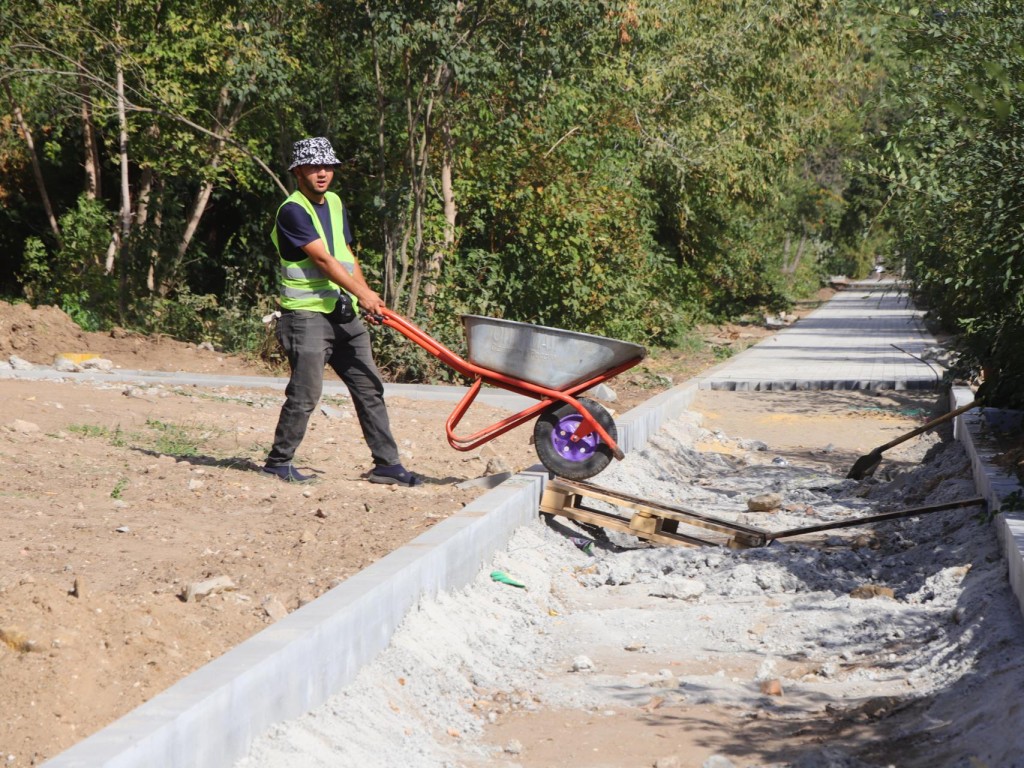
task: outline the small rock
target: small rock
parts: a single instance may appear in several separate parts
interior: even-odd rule
[[[649,592],[650,596],[668,599],[689,600],[694,600],[703,595],[707,588],[706,584],[699,580],[690,578],[667,581],[659,584]]]
[[[11,355],[8,359],[11,367],[15,370],[30,370],[36,367],[34,364],[15,355]]]
[[[127,526],[120,526],[115,529],[116,532],[121,533],[126,533],[130,532],[130,528]]]
[[[328,513],[321,508],[317,508],[314,513],[314,516],[321,519],[325,519],[328,517]]]
[[[680,758],[676,756],[669,756],[665,757],[659,758],[653,764],[654,768],[683,768],[684,764]]]
[[[780,680],[776,678],[762,680],[759,685],[760,690],[763,695],[772,696],[781,696],[783,693],[782,685]]]
[[[236,589],[234,582],[227,576],[219,576],[199,582],[194,582],[188,585],[182,594],[182,599],[186,602],[192,602],[223,591],[228,591]]]
[[[81,598],[84,596],[84,579],[80,576],[74,579],[73,585],[68,594],[74,597]]]
[[[202,488],[204,483],[201,479],[191,478],[188,483],[188,490],[192,491],[196,491]]]
[[[77,364],[63,355],[58,355],[55,359],[53,365],[54,370],[61,372],[73,373],[81,370]]]
[[[588,390],[585,394],[599,400],[602,400],[606,402],[615,402],[617,399],[617,394],[613,389],[604,383],[600,383]]]
[[[780,508],[782,503],[782,498],[780,494],[776,493],[765,493],[751,497],[747,502],[748,511],[760,512],[764,512],[776,510]]]
[[[658,677],[653,680],[650,684],[650,687],[657,688],[664,688],[666,689],[678,687],[678,682],[671,670],[663,669],[658,673]]]
[[[523,745],[518,739],[512,739],[504,746],[504,752],[510,755],[520,755],[523,750]]]
[[[12,627],[10,628],[0,628],[0,643],[17,652],[26,653],[37,649],[37,644],[26,636],[18,629]]]
[[[113,362],[107,359],[101,358],[91,358],[80,362],[79,367],[83,370],[98,370],[104,372],[110,372],[113,368]]]
[[[506,460],[500,456],[496,456],[488,460],[484,473],[486,475],[497,475],[505,473],[511,474],[511,468]]]
[[[784,457],[777,456],[772,459],[772,464],[778,466],[782,466],[784,467],[789,465],[789,463]]]
[[[350,416],[345,412],[341,410],[322,403],[319,410],[329,419],[342,419]]]
[[[716,754],[708,757],[702,764],[701,768],[735,768],[735,764],[729,759],[722,755]]]
[[[10,431],[22,434],[27,434],[39,432],[40,428],[37,424],[19,419],[16,419],[4,426]]]
[[[577,672],[594,671],[594,663],[586,656],[581,655],[573,659],[571,670],[573,672]]]
[[[871,584],[858,586],[850,592],[850,597],[857,599],[871,599],[877,597],[885,597],[891,599],[895,599],[895,594],[892,588]]]
[[[308,530],[304,530],[300,533],[299,540],[300,543],[305,544],[315,540],[315,535]]]
[[[645,650],[645,644],[640,642],[631,642],[624,646],[624,650],[631,652],[639,652]]]
[[[261,606],[268,617],[275,621],[279,621],[287,616],[288,612],[285,606],[275,597],[271,596],[264,600]]]

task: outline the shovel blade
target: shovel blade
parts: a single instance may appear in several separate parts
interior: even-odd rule
[[[861,480],[874,474],[881,461],[881,453],[877,449],[859,458],[854,464],[848,473],[847,478],[850,479]]]

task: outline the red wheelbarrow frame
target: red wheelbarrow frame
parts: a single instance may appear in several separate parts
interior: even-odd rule
[[[559,391],[484,368],[464,359],[434,339],[413,323],[391,310],[384,308],[380,314],[369,318],[399,332],[447,365],[473,381],[466,394],[457,405],[446,421],[446,433],[449,444],[456,450],[465,451],[471,450],[525,423],[556,402],[567,403],[578,411],[583,421],[570,440],[577,442],[595,432],[609,448],[616,459],[623,460],[624,454],[615,441],[574,396],[595,386],[638,364],[643,359],[641,355],[585,381]],[[484,383],[525,396],[540,399],[538,403],[521,411],[467,437],[458,437],[454,431],[476,398]]]

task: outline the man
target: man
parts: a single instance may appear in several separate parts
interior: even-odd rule
[[[290,170],[295,176],[298,188],[279,208],[271,236],[280,257],[280,316],[275,333],[288,358],[291,373],[273,444],[262,471],[289,482],[307,482],[314,477],[300,473],[291,462],[305,434],[310,416],[322,396],[324,368],[328,363],[348,387],[374,467],[367,477],[371,482],[415,486],[423,481],[401,465],[383,397],[383,383],[372,356],[369,335],[358,315],[359,308],[373,315],[385,306],[380,296],[369,287],[349,245],[352,241],[347,215],[339,197],[328,190],[339,162],[327,138],[305,138],[295,143]]]

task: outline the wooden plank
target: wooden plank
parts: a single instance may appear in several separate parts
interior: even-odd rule
[[[630,495],[588,484],[557,479],[547,484],[553,499],[561,499],[561,507],[580,506],[579,499],[584,497],[605,502],[617,508],[631,509],[635,514],[658,519],[654,527],[647,521],[638,521],[633,524],[636,531],[648,531],[671,535],[676,535],[680,524],[733,536],[732,541],[738,546],[751,547],[766,546],[771,532],[759,528],[717,518],[690,510],[653,501],[639,499]]]
[[[569,491],[563,487],[553,487],[550,482],[542,496],[540,507],[542,513],[565,517],[604,528],[630,534],[655,543],[692,546],[712,546],[731,545],[728,541],[711,541],[664,529],[665,520],[656,513],[640,511],[627,518],[613,513],[582,506],[580,495]]]

